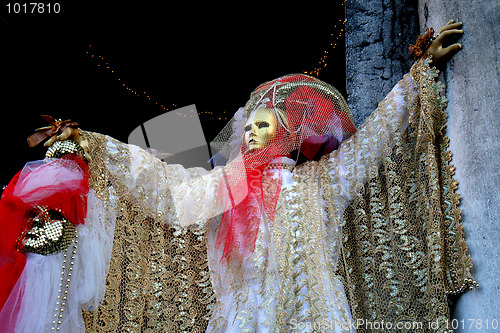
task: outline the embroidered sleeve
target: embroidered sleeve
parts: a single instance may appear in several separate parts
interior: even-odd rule
[[[142,207],[147,213],[157,217],[161,217],[170,222],[181,226],[198,225],[210,218],[220,213],[217,202],[217,196],[222,168],[215,169],[210,172],[202,168],[192,168],[186,169],[180,165],[168,165],[139,147],[122,143],[110,137],[94,133],[86,133],[87,137],[91,137],[91,156],[95,165],[93,173],[94,183],[101,191],[105,191],[107,186],[113,186],[120,196],[126,196],[128,200]],[[96,144],[98,140],[101,144]]]
[[[380,102],[376,110],[367,118],[365,122],[352,137],[342,143],[340,148],[323,158],[322,162],[326,168],[332,184],[338,184],[337,194],[349,201],[357,187],[362,186],[366,181],[370,173],[376,171],[383,157],[390,153],[395,141],[401,137],[408,125],[411,112],[419,102],[419,92],[417,66],[421,66],[420,61],[412,67],[411,73],[405,75],[395,86],[382,102]]]

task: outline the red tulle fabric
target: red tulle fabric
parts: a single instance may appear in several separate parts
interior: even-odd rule
[[[310,86],[306,82],[316,82],[316,79],[302,75],[292,75],[269,82],[260,86],[254,91],[253,95],[262,92],[261,104],[270,109],[279,107],[284,110],[286,119],[282,119],[276,138],[271,145],[250,153],[246,151],[246,145],[242,141],[241,152],[243,163],[234,163],[235,167],[230,163],[226,169],[226,173],[219,192],[219,196],[225,204],[224,211],[218,233],[216,243],[218,248],[224,244],[221,260],[228,262],[233,258],[244,259],[253,253],[263,213],[267,213],[267,218],[274,219],[277,202],[281,189],[282,169],[279,173],[277,185],[264,193],[262,185],[262,171],[268,163],[276,157],[285,156],[292,156],[299,164],[307,160],[317,160],[322,156],[338,148],[341,142],[356,131],[355,125],[342,109],[337,107],[334,101]],[[294,90],[289,94],[281,105],[277,106],[274,99],[275,87],[287,83],[298,83]],[[239,200],[233,198],[240,193],[246,193],[245,197]],[[284,122],[288,128],[282,127]],[[305,85],[300,84],[305,81]]]
[[[270,220],[274,220],[277,202],[281,190],[282,180],[282,176],[280,172],[272,193],[268,193],[265,199],[262,181],[262,176],[264,165],[256,168],[247,175],[246,179],[232,185],[229,192],[228,187],[223,187],[219,195],[226,196],[226,206],[221,221],[216,242],[216,248],[224,244],[221,260],[228,262],[232,258],[245,259],[253,253],[262,217],[264,212]],[[248,193],[238,204],[233,198],[227,198],[232,193]]]
[[[2,194],[0,201],[0,310],[2,309],[25,266],[26,260],[24,253],[20,252],[17,245],[17,241],[20,236],[28,227],[27,213],[37,206],[43,206],[53,210],[60,210],[63,216],[74,224],[83,224],[87,209],[86,204],[86,197],[88,190],[89,169],[87,165],[79,156],[68,155],[63,158],[48,162],[42,161],[30,163],[13,178]]]

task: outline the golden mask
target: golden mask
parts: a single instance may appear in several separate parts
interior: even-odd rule
[[[274,110],[264,107],[260,107],[251,113],[245,125],[245,143],[249,151],[263,148],[273,142],[277,135],[278,131],[278,122]]]

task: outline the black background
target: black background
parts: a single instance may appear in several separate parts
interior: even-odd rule
[[[77,120],[83,129],[107,134],[126,142],[129,133],[141,123],[165,112],[156,102],[170,108],[196,104],[207,141],[211,140],[227,121],[218,118],[233,113],[246,102],[251,91],[259,84],[285,74],[309,71],[315,69],[325,50],[329,52],[326,66],[317,77],[334,85],[345,95],[345,55],[343,34],[334,49],[330,45],[343,27],[343,3],[287,2],[270,3],[264,2],[221,4],[214,2],[176,2],[142,1],[131,3],[108,1],[74,1],[60,1],[62,12],[58,14],[8,13],[7,2],[1,2],[0,15],[0,184],[7,184],[10,179],[27,161],[43,158],[44,148],[40,145],[33,149],[27,148],[26,139],[37,128],[46,125],[39,115],[46,114],[59,118]],[[140,94],[136,95],[124,88],[123,84]],[[148,101],[143,92],[153,99]]]

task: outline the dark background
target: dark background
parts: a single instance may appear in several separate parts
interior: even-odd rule
[[[26,139],[37,128],[46,125],[39,115],[46,114],[59,118],[77,120],[83,129],[107,134],[126,142],[129,133],[141,123],[174,108],[196,103],[207,142],[226,124],[226,118],[244,105],[252,90],[261,83],[289,73],[300,73],[315,69],[327,50],[327,66],[321,70],[317,77],[335,86],[345,95],[345,57],[343,28],[344,6],[342,2],[319,3],[311,2],[292,3],[242,2],[221,5],[214,2],[193,3],[189,2],[163,4],[149,0],[126,4],[110,1],[74,1],[60,1],[62,12],[58,14],[8,13],[7,2],[1,2],[0,16],[0,185],[5,185],[27,161],[43,158],[44,150],[41,144],[34,149],[27,148]],[[336,48],[329,45],[337,40]]]

